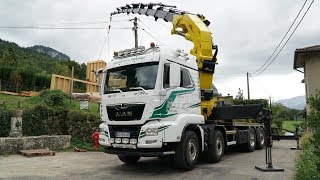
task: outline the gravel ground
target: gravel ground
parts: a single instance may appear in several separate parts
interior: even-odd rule
[[[142,158],[137,165],[129,166],[122,163],[116,156],[107,154],[100,152],[87,152],[83,153],[69,152],[59,152],[54,156],[50,156],[34,157],[30,158],[19,155],[6,156],[0,156],[0,179],[123,179],[190,179],[214,179],[261,180],[293,179],[294,175],[294,164],[298,151],[290,150],[290,147],[296,146],[295,141],[282,140],[284,141],[274,142],[273,151],[273,164],[286,170],[283,172],[260,172],[253,167],[256,165],[263,165],[265,162],[265,150],[257,150],[251,153],[235,152],[237,151],[228,152],[220,163],[213,164],[200,162],[193,171],[186,171],[174,169],[171,164],[167,160],[155,158]]]

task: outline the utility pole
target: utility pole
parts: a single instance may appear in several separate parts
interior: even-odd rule
[[[72,66],[71,82],[70,85],[71,85],[70,90],[70,104],[72,101],[73,90],[74,82],[74,66]]]
[[[271,114],[272,112],[271,106],[272,104],[272,100],[270,95],[269,97],[269,103]]]
[[[249,73],[247,72],[246,76],[247,74],[247,88],[248,96],[248,100],[250,100],[250,93],[249,80]]]
[[[137,23],[138,19],[136,16],[135,18],[130,20],[131,22],[133,20],[134,27],[131,29],[134,31],[135,43],[135,48],[139,47],[138,46],[138,30],[137,32],[138,28],[138,21]]]

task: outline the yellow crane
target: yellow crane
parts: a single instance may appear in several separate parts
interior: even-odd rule
[[[210,22],[202,15],[198,14],[194,14],[184,11],[177,10],[175,6],[166,5],[161,3],[151,3],[147,4],[140,3],[136,4],[132,4],[120,7],[114,12],[110,16],[123,13],[131,14],[129,13],[151,16],[156,20],[160,18],[167,22],[172,22],[173,28],[172,26],[171,34],[179,35],[192,42],[194,45],[193,49],[190,50],[190,54],[194,55],[196,58],[198,68],[200,85],[201,93],[201,112],[203,116],[207,119],[211,114],[216,101],[213,97],[212,84],[215,67],[217,61],[217,57],[218,50],[217,46],[213,43],[211,33],[209,28]]]

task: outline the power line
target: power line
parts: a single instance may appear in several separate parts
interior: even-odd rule
[[[74,22],[70,21],[72,22],[62,22],[50,24],[36,24],[21,26],[24,27],[36,27],[34,26],[39,27],[56,27],[58,25],[86,25],[103,24],[107,24],[111,22],[109,21],[84,21]],[[7,25],[5,26],[1,26],[4,27],[22,27],[18,25]],[[130,20],[126,19],[128,20],[116,20],[112,22],[127,22]]]
[[[168,29],[171,30],[171,28],[163,23],[164,22],[158,21],[157,21],[159,24]],[[144,19],[155,22],[155,21],[156,20],[152,19],[145,17],[139,17],[143,19]]]
[[[150,30],[152,29],[145,23],[139,19],[138,18],[139,22],[140,22]]]
[[[300,9],[297,15],[287,31],[279,43],[270,56],[265,62],[259,69],[252,73],[249,74],[254,74],[261,70],[269,61],[273,56],[280,46],[287,35],[295,23],[297,19],[300,15],[301,12],[305,6],[305,5],[308,0],[305,0],[304,4],[303,5]]]
[[[287,31],[279,43],[275,49],[272,53],[270,57],[267,60],[259,69],[252,73],[249,74],[254,74],[261,70],[273,56],[280,46],[287,35],[288,34],[295,23],[297,19],[300,15],[301,12],[305,6],[305,5],[308,0],[305,0],[304,4],[303,5],[299,11],[297,15]]]
[[[311,7],[314,1],[315,0],[312,0],[312,1],[309,5],[307,9],[298,23],[295,28],[292,32],[289,37],[282,46],[281,48],[274,57],[267,65],[267,66],[264,67],[262,71],[257,74],[252,76],[252,77],[257,76],[263,73],[274,61],[278,56],[283,49],[291,38],[295,32],[296,30],[299,26],[302,21],[307,13]]]
[[[144,31],[150,36],[154,39],[156,40],[163,45],[166,45],[163,43],[158,39],[146,30],[142,28],[139,28]]]
[[[105,30],[108,28],[106,27],[49,27],[33,26],[0,26],[0,29],[36,29],[53,30],[82,30],[80,29],[85,30],[97,30],[101,29]],[[129,27],[124,27],[126,28],[111,28],[114,29],[133,29]]]
[[[98,58],[99,61],[101,56],[101,55],[104,49],[106,43],[109,38],[107,37],[109,37],[109,33],[108,33],[104,40],[103,45],[100,51]]]

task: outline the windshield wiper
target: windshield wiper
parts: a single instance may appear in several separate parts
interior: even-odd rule
[[[146,92],[146,90],[142,87],[132,87],[128,89],[133,90],[142,90],[145,94]]]

